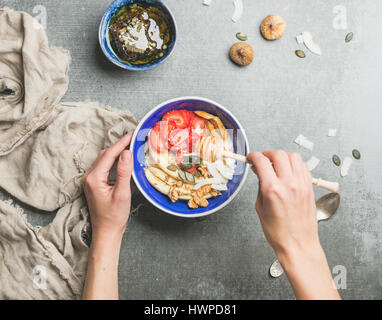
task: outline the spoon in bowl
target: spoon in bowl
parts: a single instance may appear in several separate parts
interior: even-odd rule
[[[213,162],[218,159],[225,158],[229,158],[234,159],[241,162],[246,163],[252,164],[248,160],[244,155],[237,154],[230,151],[226,150],[223,139],[219,134],[214,134],[207,136],[201,138],[197,145],[197,150],[201,158],[209,162]],[[312,177],[312,183],[318,187],[324,188],[328,190],[333,193],[338,192],[339,188],[339,183],[325,180],[318,178]]]
[[[316,216],[318,221],[322,221],[326,220],[330,218],[334,215],[338,208],[340,203],[340,195],[337,193],[328,193],[319,199],[316,203]],[[275,260],[270,267],[269,272],[272,277],[276,278],[281,276],[284,272],[282,267],[278,260]]]

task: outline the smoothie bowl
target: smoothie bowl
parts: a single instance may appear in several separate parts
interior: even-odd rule
[[[102,18],[99,28],[99,42],[102,50],[106,57],[113,63],[122,68],[135,71],[152,69],[165,61],[170,55],[174,48],[176,40],[176,24],[173,16],[165,4],[160,0],[115,0],[110,4]]]
[[[134,156],[134,165],[133,178],[137,186],[148,201],[161,210],[173,215],[191,218],[209,215],[223,208],[231,202],[244,184],[248,170],[247,164],[223,157],[216,150],[217,145],[227,151],[239,154],[246,155],[249,149],[248,141],[244,131],[237,119],[226,108],[211,100],[199,97],[183,97],[170,100],[160,104],[147,114],[141,121],[135,131],[130,148]]]

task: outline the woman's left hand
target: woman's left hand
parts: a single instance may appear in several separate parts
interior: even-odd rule
[[[83,181],[84,190],[90,213],[93,235],[98,233],[105,234],[123,234],[126,227],[129,216],[131,204],[131,194],[130,183],[133,166],[133,159],[131,151],[125,149],[131,142],[132,132],[119,139],[119,141],[109,148],[100,152],[98,157],[93,165],[92,169],[85,174],[82,181]],[[109,173],[115,161],[119,157],[117,172],[116,184],[112,186],[107,183]]]

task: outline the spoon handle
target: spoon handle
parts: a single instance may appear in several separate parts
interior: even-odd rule
[[[324,188],[334,193],[338,192],[339,188],[339,183],[337,182],[327,181],[320,178],[313,178],[312,176],[312,183],[318,187]],[[223,152],[224,157],[231,158],[241,162],[249,163],[245,156],[234,153],[224,150],[224,154]]]
[[[224,150],[224,154],[223,152],[224,157],[225,157],[237,160],[238,161],[246,163],[250,163],[246,158],[244,155],[242,155],[227,151],[228,150]]]
[[[339,183],[337,182],[333,182],[324,180],[320,178],[313,178],[312,176],[312,183],[318,187],[321,187],[326,189],[334,193],[337,193],[339,189]]]

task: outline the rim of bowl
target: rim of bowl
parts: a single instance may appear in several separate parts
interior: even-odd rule
[[[131,71],[143,71],[152,69],[159,66],[169,58],[172,54],[175,48],[177,40],[177,26],[175,18],[172,12],[166,4],[162,0],[158,0],[167,10],[171,18],[174,28],[175,32],[175,36],[172,48],[164,58],[156,63],[149,65],[136,66],[127,64],[121,61],[117,58],[115,53],[115,60],[111,58],[109,54],[106,50],[101,39],[101,34],[102,32],[101,27],[103,23],[106,18],[106,14],[108,10],[113,4],[120,0],[115,0],[110,3],[105,11],[99,24],[98,35],[99,44],[104,55],[107,59],[115,65],[123,69]],[[113,52],[112,48],[108,48]],[[108,28],[109,22],[107,26]]]
[[[228,113],[236,123],[243,134],[247,151],[249,150],[249,143],[245,132],[243,128],[237,118],[227,109],[220,104],[210,99],[197,96],[185,96],[181,97],[170,99],[161,103],[155,107],[142,118],[136,128],[132,137],[130,146],[130,150],[133,150],[134,145],[136,137],[142,125],[146,120],[149,117],[154,113],[160,108],[167,104],[178,101],[183,100],[197,100],[206,102],[214,105]],[[239,185],[230,197],[222,204],[215,208],[202,213],[190,214],[176,213],[178,212],[171,211],[163,207],[151,199],[146,193],[140,185],[136,177],[134,168],[132,173],[133,179],[136,185],[140,191],[149,202],[162,211],[175,216],[187,218],[193,218],[205,216],[212,214],[222,209],[228,205],[236,196],[239,192],[243,186],[247,178],[248,172],[248,166],[246,165],[244,174]]]

